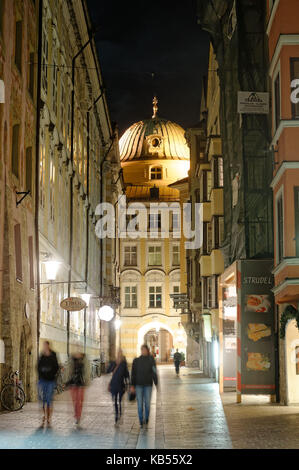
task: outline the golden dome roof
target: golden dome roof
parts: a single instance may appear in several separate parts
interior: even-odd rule
[[[122,162],[134,160],[163,159],[186,160],[190,160],[190,152],[184,136],[184,129],[179,125],[168,120],[157,117],[155,111],[152,118],[135,123],[127,129],[119,140],[120,158]]]

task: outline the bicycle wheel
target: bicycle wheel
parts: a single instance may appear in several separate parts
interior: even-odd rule
[[[9,384],[4,387],[1,392],[0,398],[2,406],[6,409],[10,411],[17,411],[21,409],[24,405],[25,403],[25,393],[23,389],[17,385]]]

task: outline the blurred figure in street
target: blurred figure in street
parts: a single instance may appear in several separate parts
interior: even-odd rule
[[[177,348],[176,351],[174,354],[173,358],[176,372],[177,376],[179,376],[180,369],[180,365],[182,360],[181,354],[179,352]]]
[[[115,409],[115,425],[117,426],[122,420],[122,398],[125,392],[126,388],[129,383],[129,373],[126,359],[121,349],[118,352],[116,360],[111,362],[108,368],[107,373],[112,373],[112,377],[109,383],[108,389],[111,394]]]
[[[145,343],[141,348],[141,356],[133,360],[131,379],[131,392],[136,394],[138,410],[138,413],[141,429],[145,423],[146,427],[149,419],[152,387],[154,382],[157,387],[158,381],[157,372],[155,359],[153,357],[150,353],[148,346]],[[144,414],[143,409],[145,409],[145,422],[144,419]]]
[[[79,429],[81,429],[80,423],[81,419],[85,391],[85,387],[89,385],[90,381],[90,370],[89,361],[86,355],[81,351],[79,345],[72,354],[67,364],[68,380],[66,385],[70,388],[70,393],[72,398],[74,409],[75,426]]]
[[[38,362],[38,371],[39,383],[38,381],[39,397],[43,406],[43,413],[42,428],[47,420],[47,427],[51,428],[51,420],[53,409],[53,396],[56,383],[56,376],[59,369],[59,365],[57,359],[56,353],[51,349],[49,341],[45,341],[43,344],[43,349],[40,355]]]

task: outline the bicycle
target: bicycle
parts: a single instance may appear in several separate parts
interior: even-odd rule
[[[22,382],[19,378],[19,370],[14,372],[9,372],[3,379],[3,383],[4,385],[1,391],[0,398],[1,404],[6,410],[11,411],[17,411],[23,408],[26,398]]]

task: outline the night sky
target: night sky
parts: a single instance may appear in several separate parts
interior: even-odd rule
[[[197,24],[195,0],[138,0],[115,2],[108,0],[88,0],[91,18],[94,25],[100,27],[96,40],[108,101],[112,121],[118,124],[120,134],[134,122],[151,117],[153,93],[158,95],[158,115],[181,124],[184,128],[194,125],[198,122],[201,91],[201,78],[207,73],[209,42],[208,34]],[[155,74],[154,80],[151,73]]]

